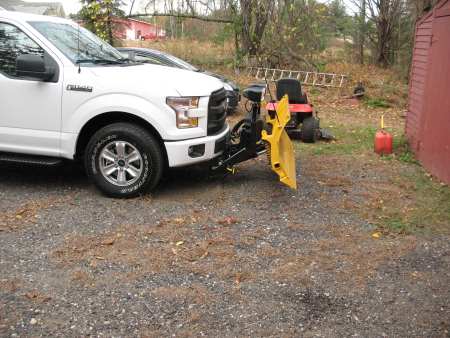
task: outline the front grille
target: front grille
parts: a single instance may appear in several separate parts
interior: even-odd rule
[[[211,94],[209,101],[208,107],[208,111],[207,134],[209,135],[213,135],[223,130],[226,120],[226,92],[223,88],[216,91]]]
[[[228,104],[229,108],[235,108],[238,106],[239,102],[239,93],[229,91],[227,92]]]

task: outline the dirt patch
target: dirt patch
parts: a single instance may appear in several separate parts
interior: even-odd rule
[[[16,278],[12,278],[14,279],[4,279],[0,280],[0,291],[13,293],[17,291],[21,288],[22,283],[20,279]]]
[[[214,302],[217,298],[217,296],[211,293],[208,289],[203,286],[199,284],[194,284],[188,287],[177,287],[173,286],[169,287],[160,287],[155,289],[151,291],[151,295],[157,298],[166,300],[179,301],[179,300],[188,302],[190,304],[203,304],[210,303]]]
[[[205,275],[212,273],[226,279],[234,280],[238,283],[255,275],[251,268],[246,272],[246,261],[251,261],[255,253],[263,257],[273,257],[282,254],[279,250],[266,243],[257,248],[256,253],[244,252],[238,252],[240,248],[253,247],[258,239],[263,238],[267,233],[263,230],[244,231],[236,237],[229,225],[236,224],[236,219],[228,217],[216,220],[217,227],[198,226],[199,218],[180,218],[161,220],[156,226],[126,225],[117,227],[114,231],[94,236],[81,236],[76,234],[66,238],[64,244],[55,250],[52,254],[52,258],[57,261],[60,265],[76,269],[72,274],[72,281],[87,284],[92,282],[89,272],[80,268],[87,265],[91,270],[110,264],[126,267],[124,274],[114,274],[119,278],[136,279],[145,274],[152,273],[170,272],[175,269]],[[237,269],[238,264],[242,269]],[[130,268],[134,271],[129,273]]]
[[[61,199],[51,197],[53,198],[49,198],[36,201],[31,201],[24,204],[18,208],[14,210],[6,212],[0,213],[0,231],[13,231],[21,228],[28,225],[35,223],[39,217],[39,214],[45,211],[54,207],[70,201],[69,197]]]
[[[329,238],[311,242],[302,248],[303,254],[297,254],[290,257],[282,257],[271,272],[274,278],[281,281],[286,280],[291,281],[300,280],[309,285],[314,284],[317,279],[323,280],[332,275],[334,280],[338,282],[338,289],[345,284],[344,292],[350,288],[355,291],[363,292],[367,285],[367,281],[372,277],[380,265],[399,258],[414,250],[416,241],[414,237],[395,239],[374,240],[369,234],[360,232],[355,229],[346,233],[331,232]]]

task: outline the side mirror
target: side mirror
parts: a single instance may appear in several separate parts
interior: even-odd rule
[[[44,57],[38,55],[30,54],[22,54],[17,57],[16,62],[16,70],[17,76],[40,80],[45,81],[49,80],[53,77],[55,73],[54,69],[45,65]]]

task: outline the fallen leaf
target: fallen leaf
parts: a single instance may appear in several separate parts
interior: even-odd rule
[[[222,220],[218,221],[219,224],[225,225],[229,225],[238,223],[238,220],[236,218],[232,217],[227,217]]]
[[[176,241],[176,246],[180,246],[184,244],[184,241],[178,241],[177,243]]]
[[[371,237],[375,239],[379,239],[381,237],[381,233],[380,232],[376,232],[372,234]]]
[[[99,260],[105,260],[105,258],[100,256],[96,256],[95,258]]]
[[[182,218],[176,218],[172,220],[174,221],[173,222],[177,224],[183,224],[185,220]]]
[[[33,290],[25,294],[25,297],[31,300],[33,300],[41,303],[49,301],[51,298],[51,297],[44,295],[40,293],[36,290]]]
[[[113,245],[115,241],[115,238],[113,237],[109,237],[111,238],[108,238],[102,241],[101,244],[104,245]]]
[[[38,293],[36,290],[32,290],[34,291],[27,292],[25,295],[25,297],[29,299],[33,299],[37,298],[39,294]]]

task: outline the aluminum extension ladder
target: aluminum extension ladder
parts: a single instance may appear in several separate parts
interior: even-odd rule
[[[324,73],[304,71],[286,70],[272,68],[254,67],[248,67],[248,76],[254,77],[255,79],[260,80],[274,81],[275,82],[283,78],[293,78],[298,80],[305,85],[325,87],[342,88],[347,78],[347,75],[330,73]]]

